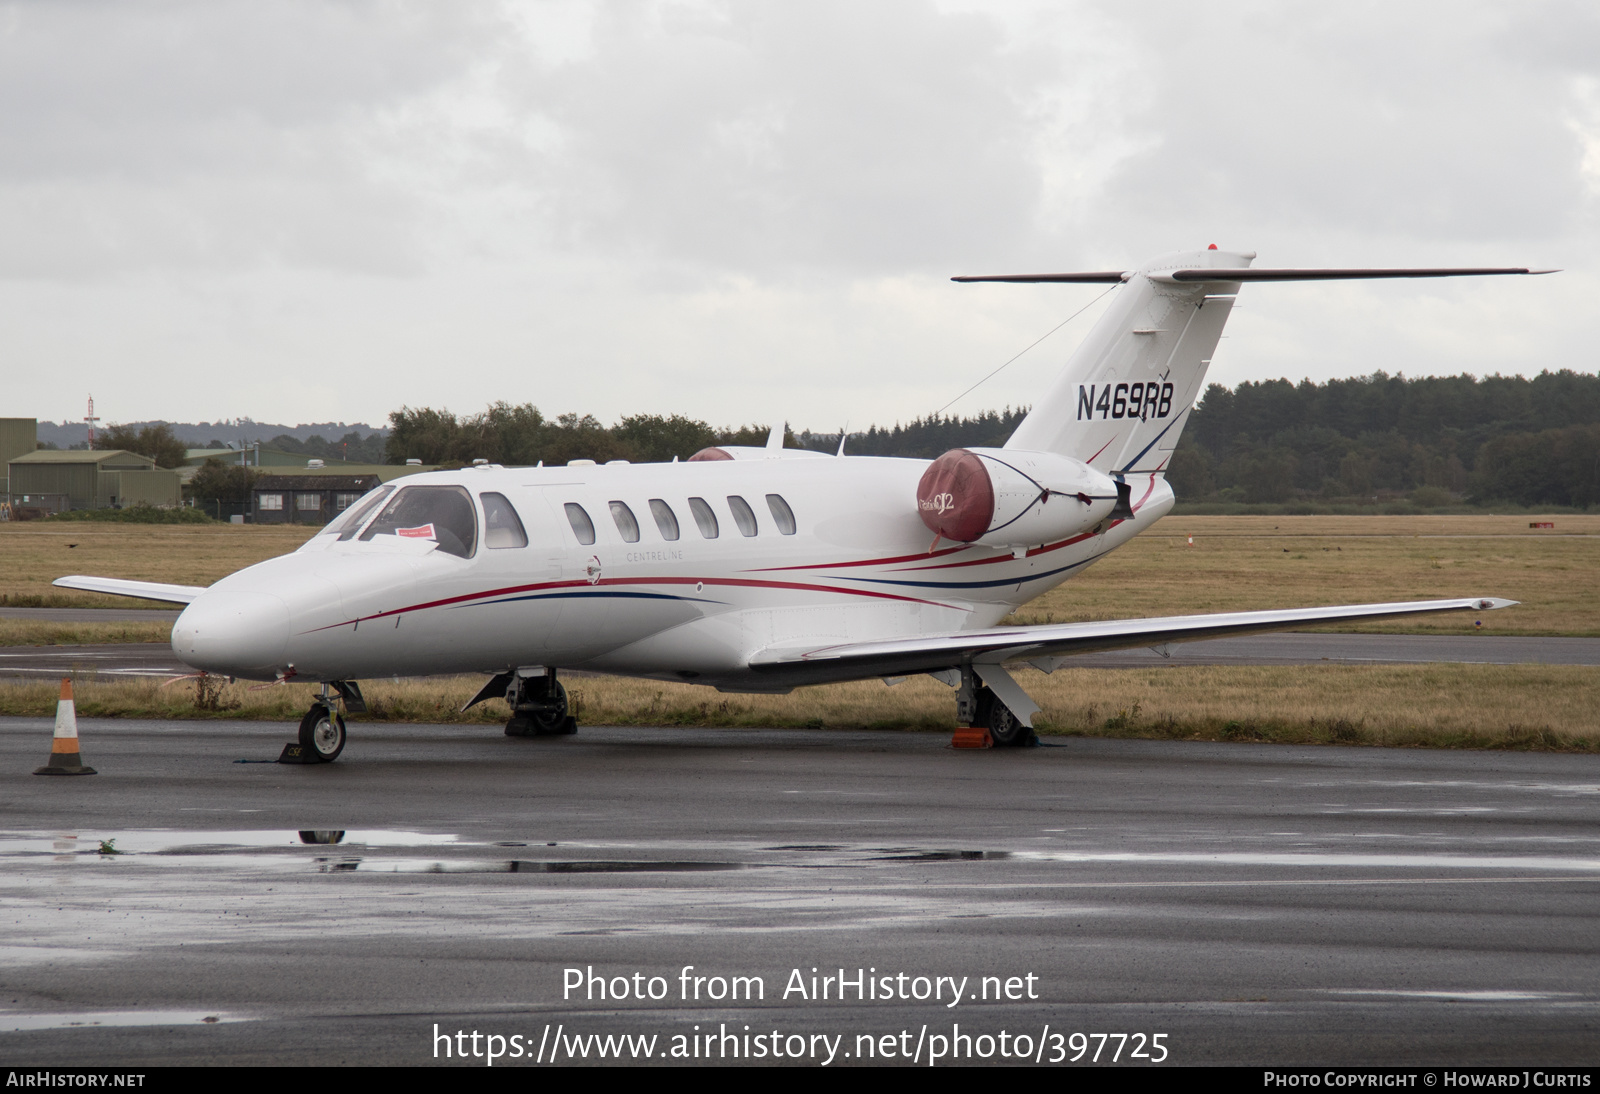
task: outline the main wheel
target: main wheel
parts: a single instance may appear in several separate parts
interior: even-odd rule
[[[576,733],[576,722],[570,715],[566,691],[559,682],[554,682],[542,698],[534,699],[527,705],[514,708],[512,717],[503,730],[507,736],[519,737],[567,735]]]
[[[564,686],[556,682],[548,696],[549,708],[531,712],[530,720],[534,724],[534,735],[559,735],[576,733],[575,723],[568,717],[568,702]]]
[[[1016,717],[988,688],[982,698],[987,709],[986,724],[996,747],[1023,747],[1032,743],[1034,736],[1032,729],[1022,724]]]
[[[299,743],[306,753],[322,763],[331,762],[338,758],[346,742],[345,722],[341,715],[320,704],[316,704],[304,715],[299,728]]]

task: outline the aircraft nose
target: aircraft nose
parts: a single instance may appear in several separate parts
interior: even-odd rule
[[[171,645],[178,658],[192,667],[219,674],[271,680],[283,666],[283,657],[289,634],[289,611],[284,601],[275,595],[258,592],[216,590],[205,594],[190,604],[173,626]]]

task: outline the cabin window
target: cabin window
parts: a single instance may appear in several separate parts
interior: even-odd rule
[[[522,548],[528,546],[528,539],[523,525],[509,499],[500,493],[488,492],[479,495],[483,507],[485,524],[485,546],[489,549]]]
[[[718,522],[715,514],[704,498],[692,497],[687,500],[691,510],[703,538],[708,539],[718,538],[719,534]]]
[[[640,540],[640,529],[637,521],[631,510],[623,501],[613,500],[608,503],[615,524],[619,533],[625,542],[636,543]]]
[[[579,543],[585,545],[593,545],[596,540],[596,534],[594,526],[587,512],[578,504],[568,502],[564,507],[570,525]]]
[[[258,508],[264,511],[281,511],[284,507],[284,494],[267,494],[259,494]]]
[[[344,509],[340,516],[326,526],[321,534],[330,534],[337,533],[340,541],[346,541],[352,538],[360,529],[361,524],[373,513],[375,509],[395,488],[391,486],[383,486],[365,494],[355,497]]]
[[[780,533],[787,536],[796,534],[797,526],[793,512],[785,500],[779,494],[767,494],[766,498],[770,511]]]
[[[743,497],[735,495],[726,499],[741,534],[747,537],[753,537],[757,535],[758,529],[755,514]]]
[[[409,486],[401,489],[360,536],[360,542],[371,541],[376,535],[393,535],[403,538],[430,540],[437,544],[437,549],[462,558],[470,558],[476,549],[477,517],[470,496],[464,488],[455,486]]]
[[[663,539],[667,541],[677,541],[681,535],[675,514],[669,505],[662,499],[649,499],[649,505],[659,531]]]

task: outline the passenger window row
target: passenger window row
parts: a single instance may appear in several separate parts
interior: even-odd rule
[[[647,503],[662,540],[670,542],[680,540],[680,528],[676,513],[664,499],[654,498]],[[607,504],[620,537],[627,543],[638,543],[641,538],[640,524],[629,506],[621,500],[612,500]],[[720,527],[716,513],[704,498],[692,497],[688,499],[689,510],[703,539],[719,539]],[[743,497],[731,494],[726,500],[735,525],[743,537],[756,537],[760,530],[755,512]],[[567,502],[564,507],[570,525],[579,543],[590,546],[596,542],[595,525],[585,509],[577,503]],[[792,509],[779,494],[767,494],[766,501],[775,526],[781,535],[796,535],[797,526]]]

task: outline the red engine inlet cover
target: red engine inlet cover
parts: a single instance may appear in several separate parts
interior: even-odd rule
[[[917,492],[918,511],[925,525],[941,537],[959,542],[974,542],[988,531],[994,516],[995,500],[993,485],[981,458],[970,451],[957,449],[943,454],[930,465],[920,480]]]

